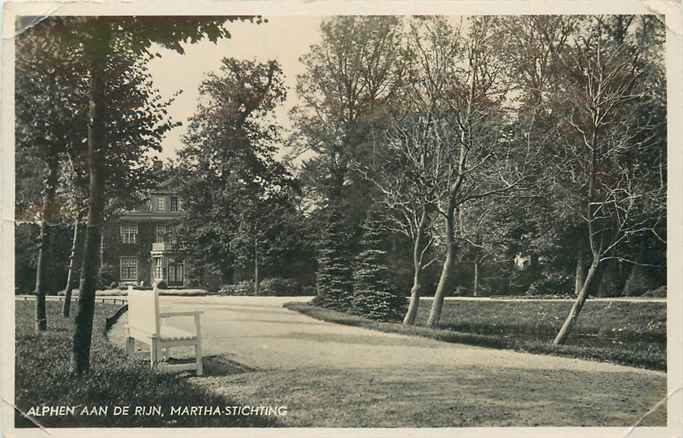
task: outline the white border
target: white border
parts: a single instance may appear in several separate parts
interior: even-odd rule
[[[392,15],[427,14],[460,15],[495,14],[579,14],[654,13],[666,15],[667,28],[668,128],[668,283],[669,287],[668,306],[668,426],[657,428],[519,428],[359,429],[211,429],[207,428],[173,429],[150,428],[142,429],[48,429],[51,436],[81,437],[86,436],[143,436],[184,437],[189,433],[207,436],[234,435],[260,437],[285,435],[301,437],[373,436],[380,437],[411,436],[456,437],[467,436],[546,437],[550,435],[568,437],[683,437],[683,296],[675,287],[682,284],[683,266],[683,229],[681,195],[683,191],[681,138],[683,127],[681,115],[683,68],[683,18],[680,1],[591,0],[563,1],[518,0],[496,1],[454,0],[450,1],[408,0],[365,1],[261,0],[161,0],[72,2],[15,0],[4,3],[2,20],[0,123],[0,243],[0,283],[4,292],[0,297],[0,397],[0,431],[8,436],[17,437],[47,436],[45,432],[38,429],[13,429],[14,413],[8,402],[14,400],[14,248],[13,234],[14,204],[14,43],[14,17],[18,15],[224,15],[258,14],[266,16],[368,14]]]

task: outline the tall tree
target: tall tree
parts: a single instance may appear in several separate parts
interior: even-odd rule
[[[58,203],[61,207],[61,218],[72,220],[77,224],[84,217],[88,192],[87,145],[87,117],[89,82],[82,72],[87,68],[80,50],[68,51],[68,56],[61,56],[69,46],[58,38],[54,42],[51,30],[61,29],[55,26],[22,33],[18,48],[19,58],[18,67],[23,67],[18,77],[17,85],[23,85],[17,100],[21,125],[18,130],[20,141],[27,142],[34,138],[57,139],[61,148],[42,158],[55,167],[50,173],[58,176],[60,186]],[[104,172],[106,204],[105,215],[111,216],[121,208],[133,206],[140,201],[139,194],[154,183],[154,177],[147,154],[151,151],[159,151],[163,134],[175,125],[166,114],[166,109],[173,99],[163,99],[154,88],[146,68],[149,56],[137,57],[132,55],[121,45],[111,48],[105,69],[108,79],[107,146],[104,151]],[[68,317],[71,302],[70,295],[73,276],[73,261],[77,256],[78,227],[74,225],[74,237],[63,311]],[[61,262],[53,259],[52,264]]]
[[[650,188],[646,183],[655,169],[646,169],[638,165],[640,157],[656,140],[654,133],[658,132],[652,114],[642,123],[643,110],[656,98],[647,76],[655,74],[657,70],[644,54],[643,49],[638,43],[638,33],[624,24],[636,22],[620,18],[592,17],[584,22],[581,31],[576,34],[564,52],[556,52],[557,61],[562,72],[562,99],[559,103],[567,116],[563,121],[567,131],[567,137],[575,139],[575,143],[567,145],[564,151],[574,163],[572,174],[582,189],[575,191],[581,202],[583,211],[579,214],[585,222],[586,236],[590,257],[590,264],[577,298],[560,330],[554,340],[554,344],[564,344],[588,296],[590,285],[601,263],[619,256],[615,252],[636,235],[653,229],[649,215],[640,214],[643,200],[648,198]],[[615,32],[609,24],[615,25],[619,32]]]
[[[26,171],[35,172],[36,159],[40,165],[36,167],[40,173],[42,192],[40,201],[28,193],[29,200],[21,194],[25,191],[20,183],[17,187],[19,192],[18,201],[24,203],[21,208],[39,204],[38,217],[40,224],[35,289],[35,330],[40,333],[47,329],[46,301],[46,271],[50,262],[49,249],[51,231],[59,221],[60,205],[57,192],[60,180],[61,164],[67,149],[82,137],[83,131],[73,127],[73,122],[84,114],[84,96],[78,85],[82,82],[74,55],[46,38],[41,38],[30,32],[24,32],[17,37],[16,88],[16,124],[18,176],[20,180],[28,176]],[[23,216],[22,211],[17,211],[17,216]],[[33,221],[33,216],[25,218]]]
[[[500,39],[493,26],[494,18],[470,18],[466,32],[463,25],[454,26],[444,19],[434,19],[427,21],[429,28],[427,32],[415,34],[417,53],[424,61],[422,81],[432,82],[437,71],[439,87],[435,87],[432,100],[435,104],[429,111],[430,116],[438,116],[433,135],[446,151],[444,168],[440,176],[440,202],[437,210],[443,219],[445,255],[428,322],[432,327],[439,323],[444,300],[459,249],[458,220],[463,217],[460,212],[468,203],[508,193],[523,180],[521,163],[530,159],[533,154],[520,157],[515,145],[506,138],[503,104],[509,87],[505,75],[505,67],[500,58]]]
[[[333,234],[354,236],[355,229],[344,230],[351,222],[350,205],[362,184],[354,185],[350,164],[368,144],[369,132],[383,116],[384,109],[393,96],[400,78],[396,65],[400,39],[400,21],[397,17],[347,16],[325,20],[321,26],[322,43],[311,46],[309,52],[301,58],[306,71],[297,79],[297,90],[301,103],[292,112],[300,141],[299,148],[312,151],[316,154],[311,160],[317,163],[308,169],[316,169],[314,184],[317,193],[328,210],[324,216],[330,221],[342,223],[328,223],[323,227]],[[321,278],[329,278],[336,286],[350,293],[352,279],[350,274],[348,254],[352,251],[341,243],[328,245],[331,234],[324,234],[319,245],[323,259],[319,261],[319,269],[339,264],[348,266],[322,274]],[[318,281],[321,295],[327,290],[324,281]],[[327,257],[336,261],[331,265],[326,262]],[[338,247],[340,254],[332,254]],[[322,296],[321,302],[330,301]],[[333,279],[335,275],[345,276]],[[353,207],[362,205],[362,201]]]
[[[179,52],[183,52],[182,42],[194,42],[206,36],[213,41],[230,35],[223,25],[227,20],[244,19],[239,17],[147,17],[143,16],[129,17],[99,17],[52,17],[39,23],[31,29],[56,40],[68,50],[77,54],[85,66],[85,76],[88,81],[88,132],[87,163],[89,182],[88,212],[78,311],[76,315],[72,354],[72,368],[75,373],[83,373],[89,369],[98,253],[105,203],[105,152],[107,148],[107,108],[108,86],[114,78],[106,71],[112,52],[124,52],[133,58],[142,58],[152,56],[152,44],[156,43]]]
[[[182,193],[187,217],[184,235],[190,255],[197,261],[222,271],[225,277],[231,275],[236,267],[244,269],[247,264],[251,264],[256,287],[264,263],[270,263],[269,256],[273,255],[269,239],[276,239],[296,192],[296,185],[285,166],[274,158],[280,143],[280,129],[274,118],[274,110],[285,101],[286,94],[281,67],[274,61],[262,63],[224,58],[219,73],[210,73],[200,86],[202,101],[193,117],[180,154],[182,161],[180,171],[185,183]]]

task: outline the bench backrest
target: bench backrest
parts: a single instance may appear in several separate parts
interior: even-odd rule
[[[156,287],[151,291],[128,289],[128,326],[131,337],[145,337],[158,336],[160,327],[159,306],[159,300],[158,291]]]

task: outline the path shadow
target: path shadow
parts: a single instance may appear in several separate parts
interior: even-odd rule
[[[213,355],[204,357],[203,367],[204,375],[198,378],[207,377],[220,377],[241,374],[255,371],[255,369],[232,360],[222,355]],[[170,364],[180,364],[194,361],[194,359],[177,358],[171,357],[166,361]],[[179,377],[197,377],[194,372],[184,372],[179,374]]]
[[[414,346],[428,348],[440,348],[444,345],[437,342],[431,342],[425,338],[411,337],[387,334],[359,335],[328,333],[289,332],[280,335],[260,336],[260,337],[294,339],[326,343],[334,343],[381,346]]]
[[[230,322],[257,322],[277,324],[282,324],[305,325],[317,325],[322,326],[327,325],[328,327],[331,323],[320,322],[298,321],[292,321],[272,319],[230,319]]]

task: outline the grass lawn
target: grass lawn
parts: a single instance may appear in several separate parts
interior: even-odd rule
[[[116,306],[97,303],[96,309],[91,356],[91,372],[80,379],[70,374],[69,365],[71,347],[72,319],[63,319],[60,314],[60,302],[47,302],[49,332],[39,336],[33,333],[33,302],[16,302],[16,359],[15,390],[17,407],[25,412],[43,406],[74,406],[77,415],[43,416],[34,418],[42,425],[48,427],[80,427],[195,426],[241,427],[279,425],[272,417],[220,415],[170,415],[170,406],[240,406],[235,401],[192,384],[185,378],[156,372],[150,369],[147,363],[131,360],[119,349],[110,343],[104,333],[105,318],[117,310]],[[159,407],[163,415],[141,415],[113,416],[113,406],[130,406],[132,415],[136,406],[148,408]],[[108,415],[80,415],[82,407],[108,406]],[[16,427],[34,427],[33,423],[16,411],[15,420]],[[207,366],[207,374],[211,374],[211,366]]]
[[[397,323],[382,323],[306,304],[287,304],[286,307],[323,320],[389,332],[423,336],[444,341],[531,352],[606,361],[651,369],[666,370],[666,303],[597,302],[589,301],[585,304],[574,332],[564,346],[553,346],[551,342],[568,313],[572,302],[501,302],[445,301],[439,330],[425,327],[431,301],[423,300],[418,313],[417,326],[407,327]]]
[[[295,370],[267,370],[201,380],[201,384],[228,397],[243,399],[257,398],[266,404],[282,404],[288,407],[287,426],[300,427],[482,427],[569,426],[632,426],[642,419],[640,426],[666,426],[666,405],[645,416],[666,392],[666,379],[662,376],[643,375],[638,372],[582,372],[549,369],[545,370],[465,367],[460,369],[429,368],[333,369],[308,368]]]

